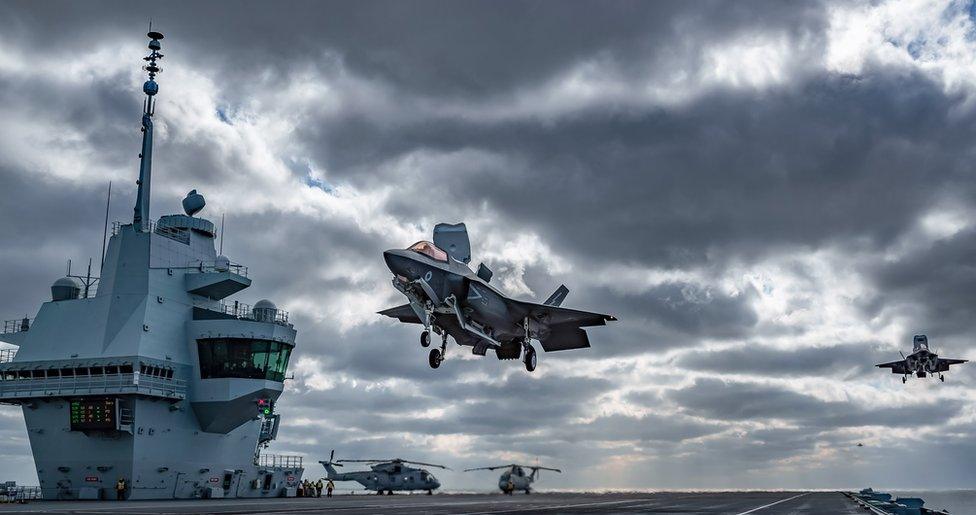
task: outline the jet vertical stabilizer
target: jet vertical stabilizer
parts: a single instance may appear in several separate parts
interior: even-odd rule
[[[560,287],[550,295],[550,297],[542,304],[556,307],[560,306],[567,296],[570,290],[564,285],[560,285]]]
[[[452,257],[456,260],[465,263],[469,263],[471,258],[471,252],[469,238],[464,223],[452,224],[440,223],[435,226],[433,233],[434,245],[444,250]]]

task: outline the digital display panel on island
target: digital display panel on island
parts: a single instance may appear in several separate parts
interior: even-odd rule
[[[117,429],[117,404],[115,398],[87,398],[87,399],[70,400],[70,430]]]

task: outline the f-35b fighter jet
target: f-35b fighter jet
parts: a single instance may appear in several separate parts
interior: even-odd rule
[[[903,374],[902,382],[906,382],[909,375],[914,374],[920,378],[924,378],[930,373],[939,373],[940,380],[944,382],[945,378],[942,372],[948,371],[951,365],[964,363],[968,361],[963,359],[951,359],[939,358],[937,354],[930,351],[926,335],[914,335],[913,352],[907,357],[902,354],[903,360],[875,365],[880,368],[890,368],[892,373]]]
[[[464,223],[454,224],[438,224],[434,230],[434,242],[420,241],[406,248],[384,251],[385,261],[394,275],[393,286],[407,297],[410,303],[378,312],[406,323],[422,324],[424,328],[420,340],[423,347],[431,345],[431,331],[441,336],[442,345],[429,351],[429,366],[437,369],[443,360],[449,335],[460,345],[473,347],[473,354],[483,356],[492,349],[499,359],[522,359],[527,370],[532,372],[537,366],[536,352],[530,342],[537,339],[547,352],[590,347],[584,327],[601,326],[617,319],[613,316],[559,307],[570,291],[562,285],[542,304],[511,299],[489,284],[493,272],[482,263],[475,274],[470,268],[470,244]]]

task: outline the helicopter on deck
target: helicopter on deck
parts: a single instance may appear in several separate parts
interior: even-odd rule
[[[511,495],[516,490],[524,490],[526,494],[531,494],[531,489],[530,485],[539,477],[539,470],[548,470],[561,473],[559,469],[545,467],[537,465],[533,466],[514,464],[497,466],[473,468],[464,470],[464,472],[483,470],[491,470],[506,469],[499,478],[498,483],[498,487],[504,494]],[[526,469],[532,470],[530,474],[526,474]]]
[[[328,461],[319,461],[327,471],[327,479],[335,481],[355,481],[363,485],[366,490],[375,490],[379,496],[384,493],[391,496],[394,491],[427,491],[428,495],[441,486],[440,482],[427,470],[408,466],[408,464],[451,470],[446,466],[406,460],[398,458],[383,460],[334,460],[335,451],[333,450]],[[334,467],[342,467],[344,463],[367,463],[371,470],[367,471],[358,471],[342,473],[337,471]]]

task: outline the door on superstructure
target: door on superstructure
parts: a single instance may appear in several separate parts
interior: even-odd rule
[[[225,469],[223,472],[223,478],[222,485],[224,492],[224,497],[231,497],[231,494],[233,491],[232,487],[234,482],[234,471]]]

